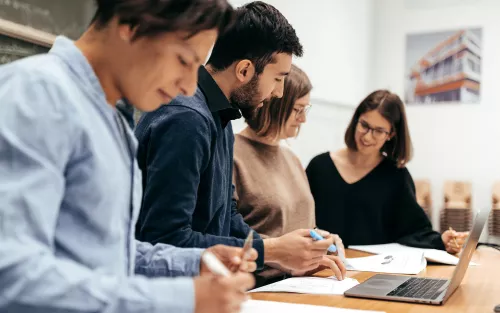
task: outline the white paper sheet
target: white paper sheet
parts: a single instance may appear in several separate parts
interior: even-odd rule
[[[249,291],[250,292],[287,292],[292,293],[315,294],[338,295],[342,295],[347,290],[359,284],[357,280],[350,278],[346,278],[340,282],[333,276],[327,278],[317,277],[296,277],[290,278]]]
[[[249,300],[243,304],[242,309],[240,313],[275,313],[280,312],[285,313],[386,313],[379,311],[371,311],[348,309],[331,307],[312,305],[297,304],[278,302],[269,301]]]
[[[417,274],[426,268],[427,263],[423,253],[418,251],[411,251],[413,252],[401,253],[383,254],[365,257],[355,258],[348,258],[346,264],[347,270],[384,273],[399,274]]]
[[[410,247],[406,246],[396,243],[392,243],[388,244],[373,245],[355,246],[349,246],[349,249],[357,250],[377,254],[404,253],[415,251],[422,251],[425,257],[428,261],[433,262],[450,265],[457,265],[459,260],[456,256],[450,254],[445,251],[433,249],[427,249]],[[479,264],[470,261],[470,265],[475,266]]]

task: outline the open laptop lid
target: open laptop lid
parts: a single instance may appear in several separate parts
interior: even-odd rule
[[[445,295],[444,300],[448,299],[461,283],[469,265],[471,258],[475,251],[480,237],[491,210],[491,208],[480,211],[477,212],[474,220],[473,227],[466,242],[462,252],[461,253],[459,261],[455,269]]]

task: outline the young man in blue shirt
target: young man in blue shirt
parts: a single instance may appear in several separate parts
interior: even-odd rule
[[[218,38],[206,67],[199,68],[199,82],[194,97],[176,97],[169,106],[163,106],[154,112],[143,115],[136,128],[136,135],[139,141],[138,161],[143,174],[144,193],[141,211],[136,230],[138,239],[153,243],[167,243],[181,247],[195,247],[204,248],[219,244],[242,246],[250,228],[237,211],[233,195],[232,177],[234,137],[230,120],[241,118],[241,113],[248,115],[263,105],[264,100],[273,97],[282,97],[285,78],[290,70],[293,56],[302,56],[303,49],[293,28],[279,11],[270,5],[256,0],[237,9],[235,24]],[[301,229],[277,238],[262,239],[257,234],[253,245],[259,253],[257,263],[260,268],[265,264],[289,271],[306,272],[323,264],[346,272],[338,257],[324,257],[328,248],[333,241],[333,236],[314,242],[307,229]]]
[[[97,15],[90,28],[75,42],[63,37],[58,37],[49,53],[20,60],[0,67],[0,296],[0,312],[102,312],[115,313],[150,312],[202,313],[237,312],[246,297],[244,292],[253,285],[253,276],[241,273],[225,278],[207,275],[192,279],[177,277],[207,274],[208,269],[200,263],[201,249],[181,249],[162,244],[153,245],[136,241],[134,232],[141,199],[141,177],[135,158],[137,144],[132,132],[116,109],[116,103],[125,98],[142,111],[154,110],[162,103],[167,103],[178,94],[191,95],[195,92],[198,68],[207,56],[219,33],[226,28],[234,12],[225,0],[97,0]],[[241,269],[252,270],[256,266],[252,261],[241,264],[241,249],[219,246],[211,249],[227,266],[241,265]]]

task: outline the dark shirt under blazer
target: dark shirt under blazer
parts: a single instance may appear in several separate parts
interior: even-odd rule
[[[236,203],[233,198],[234,187],[232,181],[234,136],[230,120],[242,117],[239,110],[231,105],[219,87],[205,68],[200,67],[198,88],[193,98],[181,96],[157,110],[143,115],[136,128],[136,135],[139,141],[138,162],[143,174],[144,195],[140,215],[136,227],[136,235],[138,239],[153,243],[168,243],[176,246],[205,248],[218,244],[234,246],[243,246],[244,240],[251,229],[236,210]],[[254,247],[259,252],[258,266],[263,267],[264,251],[263,240],[255,233]]]

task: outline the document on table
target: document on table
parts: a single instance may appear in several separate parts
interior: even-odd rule
[[[417,248],[405,246],[397,243],[390,243],[390,244],[350,246],[347,248],[376,254],[405,253],[415,251],[419,251],[423,252],[425,257],[428,261],[438,263],[450,265],[458,265],[459,258],[446,252],[442,250],[432,249]],[[474,266],[479,264],[472,262],[469,264]]]
[[[349,309],[330,307],[314,305],[309,305],[288,303],[269,301],[249,300],[242,304],[242,309],[239,313],[274,313],[278,312],[295,313],[386,313],[379,311],[372,311]]]
[[[357,280],[350,278],[346,278],[341,281],[338,280],[333,276],[327,278],[317,277],[296,277],[290,278],[258,288],[248,291],[252,293],[257,292],[282,292],[293,293],[314,294],[337,295],[341,295],[349,289],[359,284]]]
[[[412,251],[413,252],[401,253],[383,254],[365,257],[355,258],[350,258],[346,259],[346,266],[347,270],[356,271],[376,272],[380,273],[403,274],[417,274],[426,268],[427,263],[423,253],[424,252]]]

